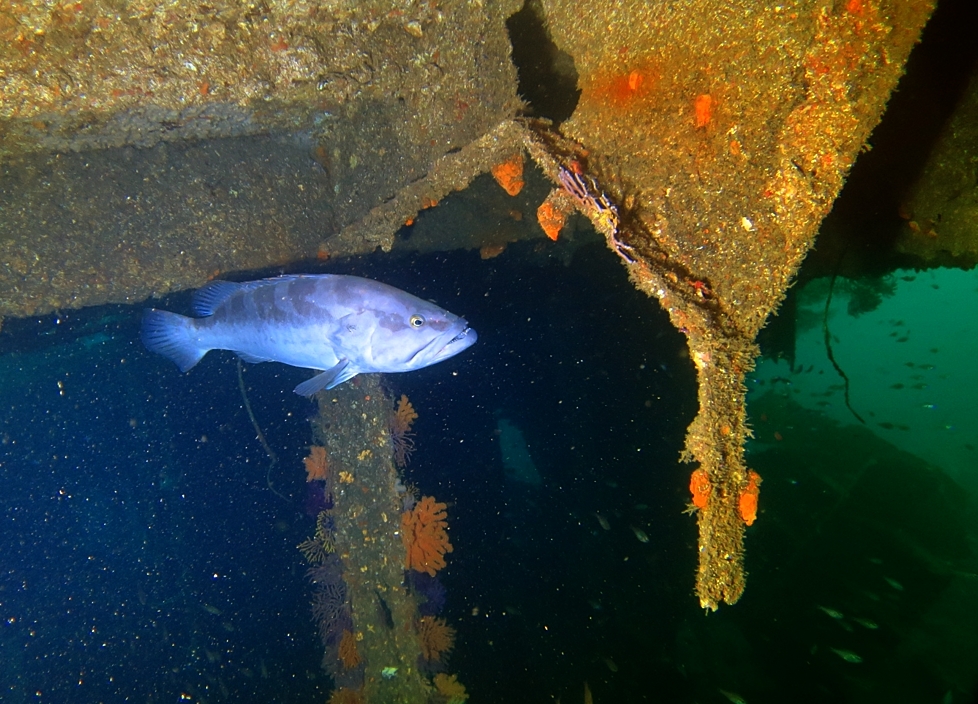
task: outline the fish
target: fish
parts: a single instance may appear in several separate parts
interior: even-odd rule
[[[829,647],[831,651],[847,662],[857,664],[863,662],[862,657],[855,653],[847,650],[838,649]]]
[[[834,609],[819,605],[818,604],[817,608],[822,611],[829,616],[834,619],[843,619],[844,615],[840,612]]]
[[[594,511],[594,516],[595,516],[601,528],[606,531],[610,530],[611,528],[610,524],[606,518],[600,514]]]
[[[648,543],[649,539],[648,535],[641,529],[633,525],[634,526],[629,526],[638,540],[643,543]]]
[[[171,359],[183,373],[194,367],[210,349],[233,350],[244,361],[253,363],[273,361],[321,372],[295,387],[295,392],[308,397],[323,389],[331,389],[361,373],[412,371],[430,366],[464,351],[477,341],[477,335],[464,318],[396,288],[374,280],[354,276],[325,274],[321,275],[288,275],[246,282],[213,281],[196,291],[191,304],[197,318],[157,309],[145,310],[140,337],[147,349]]]
[[[883,578],[887,583],[890,587],[897,591],[904,591],[904,586],[896,580],[889,577],[884,576]]]
[[[745,699],[738,694],[730,691],[723,690],[718,688],[718,692],[722,694],[726,698],[733,704],[747,704]]]
[[[875,630],[879,628],[878,624],[872,620],[858,617],[854,617],[853,619],[856,623],[865,628],[869,630]]]

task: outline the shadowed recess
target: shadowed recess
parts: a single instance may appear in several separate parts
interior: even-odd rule
[[[557,126],[570,117],[576,108],[580,94],[577,84],[578,74],[572,57],[555,45],[547,30],[545,13],[539,0],[527,0],[522,9],[508,18],[506,24],[512,46],[512,59],[517,68],[518,76],[518,92],[521,98],[527,102],[527,115],[551,119]]]

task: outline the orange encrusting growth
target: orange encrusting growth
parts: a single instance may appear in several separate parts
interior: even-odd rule
[[[404,512],[401,517],[401,536],[406,552],[405,567],[434,576],[436,572],[446,566],[444,555],[453,551],[447,535],[446,504],[435,502],[434,497],[424,496],[412,510]]]
[[[502,162],[491,167],[491,173],[499,185],[511,196],[515,196],[519,194],[525,184],[523,173],[524,169],[524,164],[522,152],[518,152]]]
[[[307,482],[318,480],[326,480],[328,477],[328,463],[325,447],[319,446],[311,446],[310,453],[304,460],[305,467],[307,474]]]
[[[507,243],[503,242],[501,243],[496,243],[486,244],[481,247],[479,251],[480,257],[483,260],[493,259],[503,253],[507,247]]]
[[[420,619],[418,626],[418,632],[422,654],[427,662],[442,661],[442,656],[450,653],[454,646],[456,630],[443,619],[430,616],[425,616]]]
[[[537,209],[537,220],[549,239],[556,241],[566,221],[568,213],[568,197],[562,189],[554,189]]]
[[[693,505],[702,510],[706,509],[712,489],[707,473],[701,469],[697,469],[692,472],[689,488],[693,498]]]
[[[583,81],[581,100],[596,103],[613,110],[626,109],[648,103],[648,99],[658,84],[661,72],[657,65],[646,63],[630,66],[623,70],[617,66],[609,71],[598,70],[587,76]]]
[[[759,487],[762,481],[760,475],[751,469],[748,473],[748,485],[739,496],[739,512],[746,525],[751,526],[757,517],[757,512],[759,493]]]
[[[702,94],[697,96],[694,102],[695,126],[698,129],[707,127],[711,123],[714,104],[712,96],[708,94]]]

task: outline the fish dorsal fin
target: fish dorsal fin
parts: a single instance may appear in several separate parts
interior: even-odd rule
[[[192,299],[192,308],[195,314],[204,317],[212,315],[215,311],[233,295],[239,292],[246,292],[296,279],[303,278],[303,274],[294,274],[240,283],[220,280],[209,282],[195,292]]]
[[[211,281],[201,288],[194,292],[192,299],[192,308],[195,314],[201,316],[210,316],[223,303],[242,288],[241,284],[227,281]]]
[[[343,359],[335,366],[311,378],[295,387],[295,393],[308,397],[323,389],[330,389],[359,374],[357,369],[351,365],[349,359]]]

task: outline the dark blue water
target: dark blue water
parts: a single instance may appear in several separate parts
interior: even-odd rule
[[[4,398],[0,455],[4,530],[0,536],[0,676],[4,701],[101,701],[148,700],[323,701],[330,689],[310,612],[305,566],[295,546],[310,534],[301,461],[308,448],[311,404],[290,391],[307,373],[275,364],[248,366],[243,374],[256,415],[279,461],[271,468],[243,407],[232,356],[213,352],[187,376],[141,348],[137,338],[141,307],[108,307],[7,323],[0,336]],[[446,615],[460,631],[450,668],[478,699],[540,700],[565,691],[579,696],[584,679],[595,690],[643,699],[648,683],[627,673],[647,670],[677,630],[678,611],[697,612],[691,591],[695,537],[692,523],[680,514],[686,487],[675,460],[696,405],[693,375],[682,340],[655,305],[630,287],[613,255],[597,245],[581,250],[569,266],[537,256],[524,244],[487,263],[473,253],[348,261],[329,270],[371,276],[434,300],[466,317],[480,333],[479,344],[459,357],[427,370],[387,378],[393,393],[407,393],[418,410],[416,450],[406,478],[450,505],[454,557],[442,579],[449,589]],[[521,427],[544,482],[536,487],[506,480],[495,441],[496,419],[502,415]],[[158,302],[160,308],[187,309],[187,295]],[[662,683],[681,677],[665,662]],[[650,536],[648,544],[638,541],[632,527]],[[595,514],[605,517],[612,529],[603,531]]]

